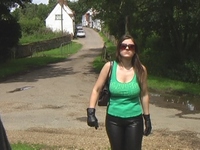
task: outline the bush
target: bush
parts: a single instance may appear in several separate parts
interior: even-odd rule
[[[152,34],[152,35],[148,37],[144,48],[141,54],[141,60],[147,68],[149,73],[152,75],[169,78],[169,79],[193,83],[200,83],[200,62],[196,60],[192,59],[188,60],[181,60],[177,53],[175,53],[176,51],[171,48],[168,43],[164,41],[163,42],[161,38],[157,36]]]
[[[22,18],[19,22],[21,26],[23,33],[24,34],[28,34],[28,35],[32,34],[36,31],[41,27],[42,27],[43,24],[39,18],[36,17],[32,19]]]

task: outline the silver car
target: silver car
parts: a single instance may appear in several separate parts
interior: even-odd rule
[[[85,31],[83,30],[78,30],[76,36],[79,37],[86,37]]]

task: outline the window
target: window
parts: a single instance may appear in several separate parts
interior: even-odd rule
[[[62,15],[60,14],[56,14],[55,16],[55,20],[61,20],[62,19]]]

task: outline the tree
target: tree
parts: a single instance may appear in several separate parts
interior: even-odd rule
[[[101,1],[95,0],[91,1],[88,1],[89,5],[93,6],[91,7],[98,11],[99,12],[97,16],[95,17],[101,19],[107,27],[110,33],[111,34],[115,36],[117,38],[121,37],[123,34],[128,33],[133,31],[130,29],[134,28],[133,20],[133,14],[135,13],[136,1],[134,0],[123,0],[119,1],[113,0],[103,0]]]
[[[199,27],[200,23],[200,2],[197,0],[192,1],[186,0],[164,0],[160,1],[144,0],[145,1],[140,1],[140,5],[145,9],[140,10],[140,14],[139,18],[142,18],[139,21],[144,31],[148,33],[153,31],[162,38],[163,42],[166,41],[168,46],[170,44],[169,50],[174,54],[179,57],[179,61],[182,61],[194,54],[199,46],[198,42],[200,37],[200,31]]]
[[[141,28],[143,39],[151,39],[151,42],[145,42],[150,45],[146,45],[145,49],[151,49],[147,55],[152,58],[149,61],[149,69],[153,66],[157,66],[157,69],[153,72],[174,79],[183,80],[181,81],[199,82],[199,76],[200,74],[198,65],[199,66],[200,62],[198,57],[200,53],[200,45],[198,41],[200,40],[200,1],[198,0],[188,1],[190,0],[159,0],[161,1],[153,0],[142,0],[138,2],[138,18],[136,26]],[[156,61],[155,56],[157,56],[161,59],[157,60]],[[154,36],[154,39],[151,37]]]
[[[99,13],[97,17],[104,21],[104,25],[108,28],[109,32],[117,38],[118,38],[123,34],[128,32],[134,36],[139,44],[139,48],[142,49],[147,64],[149,63],[150,68],[154,67],[158,68],[153,72],[155,73],[175,79],[180,79],[186,81],[191,81],[191,75],[196,74],[192,82],[200,81],[200,79],[196,77],[200,75],[199,69],[200,60],[198,57],[200,53],[200,43],[198,42],[200,39],[200,0],[194,0],[193,1],[187,0],[126,0],[122,0],[118,1],[114,0],[91,0],[93,1],[86,0],[87,4],[98,11]],[[184,71],[184,76],[182,75]],[[189,74],[185,72],[190,72]],[[161,58],[158,60],[157,58]]]
[[[82,15],[84,15],[91,7],[87,5],[87,1],[85,0],[80,0],[76,2],[72,2],[68,1],[67,3],[68,5],[72,10],[73,12],[74,10],[75,19],[75,23],[77,24],[81,23],[82,19]]]
[[[29,0],[1,0],[0,3],[0,41],[0,62],[3,62],[11,58],[11,48],[17,44],[21,35],[21,31],[20,26],[17,22],[17,21],[10,13],[10,9],[18,4],[20,7],[24,7],[24,4],[27,2],[32,2]]]

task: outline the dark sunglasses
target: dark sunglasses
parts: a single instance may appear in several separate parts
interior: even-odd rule
[[[135,49],[135,45],[133,44],[123,44],[123,43],[120,45],[120,49],[124,50],[125,49],[128,47],[129,50],[134,50]]]

